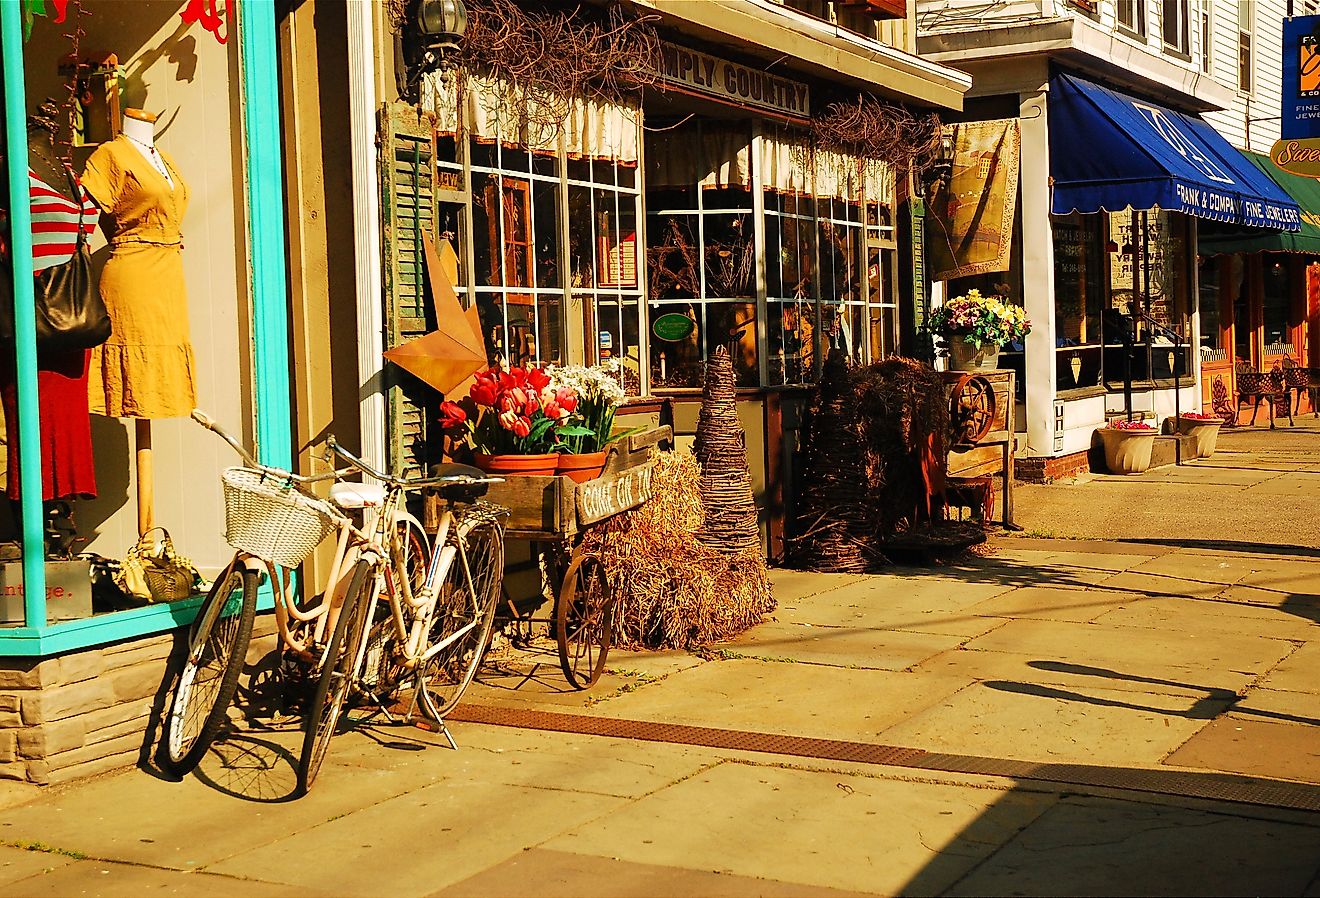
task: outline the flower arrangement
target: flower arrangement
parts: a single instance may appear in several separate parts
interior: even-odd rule
[[[1031,326],[1023,308],[1005,303],[999,296],[983,296],[978,289],[972,289],[967,294],[950,299],[932,313],[930,319],[930,328],[947,341],[955,336],[964,338],[979,351],[984,346],[999,347],[1011,341],[1020,339],[1030,332]]]
[[[575,365],[549,367],[548,372],[553,384],[558,388],[572,391],[577,396],[576,415],[586,433],[566,436],[565,443],[567,451],[576,454],[586,454],[603,451],[611,442],[626,434],[613,434],[613,424],[616,410],[627,398],[618,376],[619,364],[618,359],[611,359],[599,366],[592,367]]]
[[[1110,429],[1134,432],[1144,432],[1153,431],[1156,429],[1143,421],[1137,420],[1130,421],[1122,420],[1117,420],[1112,422],[1108,425]]]
[[[445,401],[440,405],[441,427],[450,432],[466,431],[476,452],[488,455],[536,455],[562,451],[569,447],[565,440],[585,437],[595,433],[573,420],[580,401],[577,394],[569,385],[555,386],[547,369],[514,367],[506,371],[494,366],[478,375],[464,403]]]
[[[1209,414],[1194,412],[1181,412],[1179,417],[1191,421],[1201,421],[1222,423],[1223,419],[1219,416]]]

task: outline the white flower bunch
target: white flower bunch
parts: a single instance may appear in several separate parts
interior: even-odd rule
[[[620,367],[617,359],[610,359],[601,365],[592,367],[578,365],[550,366],[546,369],[556,387],[569,387],[576,393],[580,401],[605,404],[614,407],[621,405],[626,399],[625,391],[617,376]]]

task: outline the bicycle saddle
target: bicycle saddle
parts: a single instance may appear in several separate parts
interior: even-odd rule
[[[443,499],[461,503],[471,503],[487,493],[489,484],[485,482],[457,482],[439,485],[435,488]],[[476,467],[455,463],[448,463],[431,466],[430,477],[459,477],[483,479],[489,477],[487,473]]]
[[[348,509],[357,509],[382,505],[386,495],[386,490],[384,486],[377,484],[367,484],[359,482],[337,482],[331,486],[329,497],[332,503],[341,508]]]

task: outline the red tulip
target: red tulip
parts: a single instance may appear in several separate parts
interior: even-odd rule
[[[442,429],[449,430],[462,426],[467,420],[467,414],[464,409],[455,402],[447,401],[441,403],[440,410],[440,424]]]
[[[535,391],[539,392],[550,383],[550,378],[543,368],[539,367],[530,369],[527,373],[526,381]]]
[[[523,408],[523,414],[530,418],[535,415],[537,411],[541,408],[540,404],[535,396],[529,396]]]
[[[567,412],[571,414],[575,411],[578,403],[578,398],[575,392],[571,388],[563,387],[556,391],[555,395],[557,403]]]
[[[568,417],[569,413],[553,399],[549,399],[543,406],[543,410],[546,416],[553,420],[560,421]]]
[[[515,436],[522,438],[529,435],[531,428],[531,423],[528,418],[521,416],[516,416],[514,424],[511,429]]]
[[[478,374],[477,380],[469,390],[470,397],[480,405],[490,407],[495,406],[499,390],[496,382]]]

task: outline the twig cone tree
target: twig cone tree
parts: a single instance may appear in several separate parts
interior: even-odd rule
[[[701,469],[699,485],[704,507],[704,521],[697,538],[703,545],[731,554],[751,549],[761,549],[761,535],[745,447],[745,435],[737,414],[734,370],[727,348],[720,345],[708,360],[702,402],[693,450]]]

